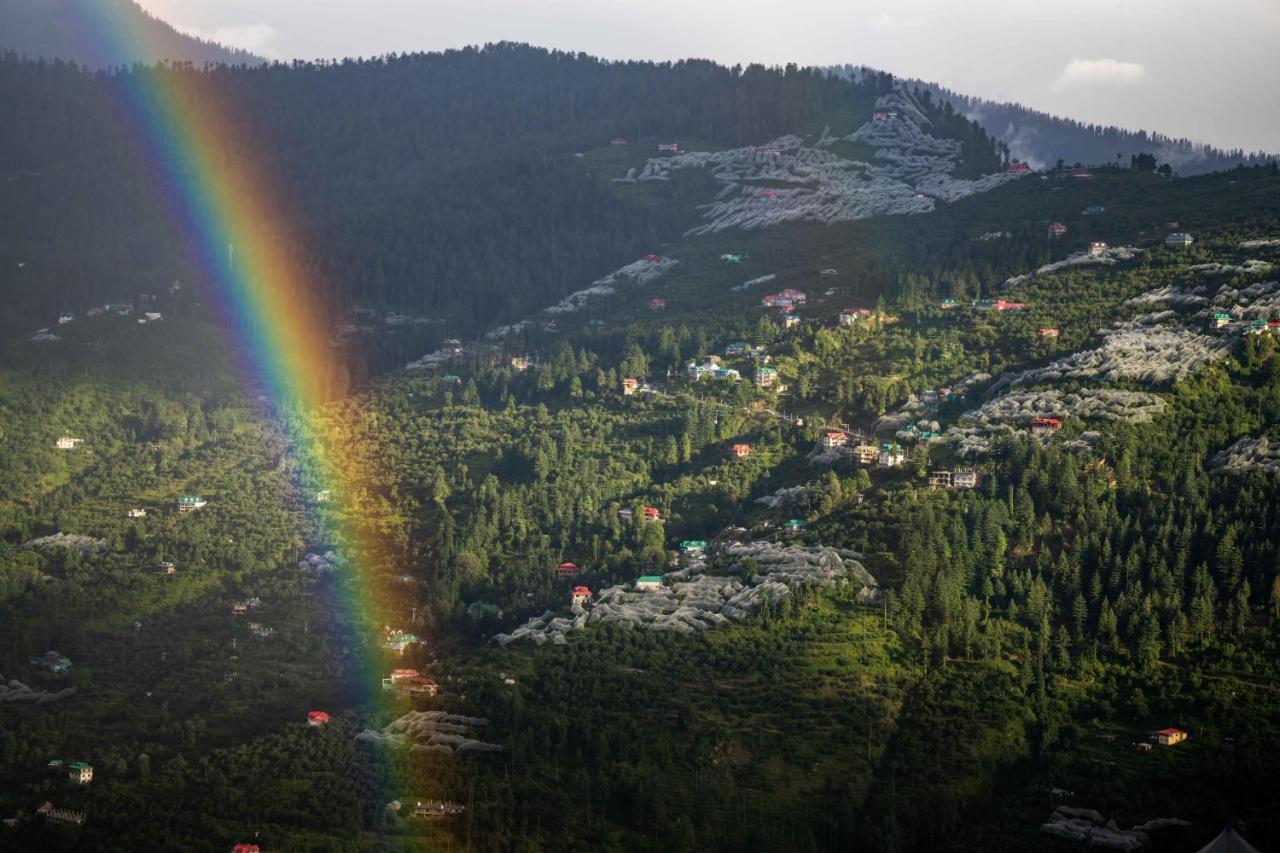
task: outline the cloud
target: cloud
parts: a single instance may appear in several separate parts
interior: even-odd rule
[[[182,32],[204,40],[216,42],[225,46],[245,50],[268,59],[279,59],[280,55],[273,45],[278,34],[276,28],[267,23],[250,23],[219,27],[209,31],[193,27],[182,28]]]
[[[872,26],[877,29],[886,31],[895,30],[913,30],[923,28],[927,22],[921,15],[913,15],[904,17],[886,13],[880,13],[871,20]]]
[[[1057,79],[1051,84],[1051,88],[1055,93],[1078,87],[1087,87],[1129,85],[1146,79],[1147,73],[1145,66],[1140,63],[1120,61],[1112,58],[1096,59],[1084,59],[1074,58],[1065,65]]]

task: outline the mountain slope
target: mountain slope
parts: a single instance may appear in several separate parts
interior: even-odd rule
[[[325,64],[215,69],[136,69],[100,77],[66,67],[47,69],[13,59],[0,62],[0,125],[26,128],[22,135],[0,135],[0,169],[11,190],[0,198],[0,292],[13,301],[4,319],[47,326],[60,313],[163,289],[175,280],[199,283],[204,271],[182,250],[157,173],[139,152],[138,131],[116,108],[117,87],[160,83],[188,88],[192,97],[224,96],[243,121],[243,141],[208,158],[232,173],[248,161],[273,176],[290,217],[281,224],[281,239],[295,245],[328,302],[339,313],[359,302],[427,315],[437,322],[438,339],[472,334],[491,321],[511,322],[696,225],[696,210],[686,197],[701,192],[700,178],[645,183],[642,193],[612,182],[633,167],[641,170],[660,142],[706,151],[764,143],[786,133],[850,132],[865,122],[889,87],[847,82],[809,69],[733,69],[703,61],[672,63],[612,62],[507,43],[477,49]],[[961,175],[1000,168],[993,144],[979,128],[960,117],[929,109],[934,136],[948,139],[948,158]]]
[[[258,64],[265,60],[251,53],[183,34],[167,23],[151,15],[132,0],[3,0],[0,4],[0,51],[12,51],[27,57],[65,59],[94,69],[137,63],[151,64],[165,60],[195,63]],[[101,40],[90,36],[96,29],[94,21],[113,20],[126,31],[137,34],[126,55],[110,51]]]
[[[1234,168],[1237,164],[1260,165],[1276,158],[1274,153],[1225,150],[1183,138],[1170,137],[1156,132],[1090,124],[1036,110],[1018,103],[1000,102],[957,92],[937,83],[905,77],[902,81],[908,88],[930,93],[937,100],[950,102],[958,112],[982,126],[990,135],[1001,142],[1012,159],[1030,163],[1035,168],[1051,167],[1058,161],[1096,165],[1116,162],[1117,153],[1125,165],[1134,154],[1151,154],[1184,176]],[[883,78],[885,73],[864,66],[844,65],[833,70],[841,76],[858,80]]]

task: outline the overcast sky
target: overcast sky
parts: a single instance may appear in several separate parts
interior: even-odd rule
[[[901,75],[939,82],[960,92],[1022,104],[1085,121],[1148,129],[1235,149],[1280,151],[1280,0],[1080,0],[1059,4],[1006,0],[549,0],[139,0],[144,7],[183,30],[278,59],[356,56],[449,48],[507,40],[625,59],[709,58],[726,63],[866,64]]]

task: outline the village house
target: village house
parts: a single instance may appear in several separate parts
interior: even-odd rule
[[[408,646],[420,642],[420,639],[415,635],[409,632],[385,626],[381,646],[386,649],[402,653]]]
[[[1103,214],[1106,209],[1104,205],[1091,205],[1082,210],[1082,215],[1089,216],[1098,216]]]
[[[253,622],[248,622],[248,628],[251,634],[257,638],[264,639],[274,636],[276,632],[275,629],[261,623]]]
[[[731,254],[721,254],[720,259],[727,262],[740,264],[743,260],[743,255]]]
[[[308,711],[307,718],[307,722],[310,727],[319,727],[325,725],[330,722],[330,715],[323,711],[318,710]]]
[[[1211,328],[1216,329],[1220,329],[1230,324],[1233,319],[1230,314],[1223,312],[1215,312],[1211,321]]]
[[[970,469],[958,469],[956,470],[937,470],[930,472],[928,480],[929,488],[934,490],[945,489],[971,489],[977,487],[977,473]]]
[[[659,521],[661,517],[658,509],[654,507],[645,507],[643,510],[643,520],[646,522],[650,522]]]
[[[879,449],[875,444],[862,442],[854,446],[853,453],[859,464],[866,466],[875,464],[879,455]]]
[[[70,323],[74,321],[74,315],[67,313],[61,313],[58,318],[58,324],[62,325]]]
[[[704,540],[683,540],[680,544],[680,551],[686,555],[699,554],[705,551],[708,543]]]
[[[456,816],[462,814],[465,810],[465,806],[461,803],[432,800],[416,801],[411,813],[411,817],[422,819],[436,819]]]
[[[1049,417],[1036,417],[1031,420],[1030,427],[1031,434],[1038,437],[1051,435],[1061,428],[1062,423],[1059,418]]]
[[[1057,338],[1060,334],[1060,330],[1057,328],[1042,328],[1038,330],[1040,336],[1046,338]]]
[[[880,467],[898,467],[905,463],[906,459],[906,451],[902,446],[896,443],[883,443],[880,448],[878,458],[878,463]]]
[[[438,695],[438,684],[434,679],[428,676],[420,675],[407,680],[403,684],[404,690],[413,698],[430,698]]]
[[[72,450],[76,448],[78,444],[82,443],[83,439],[67,436],[61,436],[56,441],[56,448],[62,450]]]
[[[725,349],[725,353],[726,357],[732,357],[745,355],[750,351],[750,347],[746,342],[740,341],[736,341],[728,344]]]
[[[148,511],[144,508],[130,508],[127,513],[127,517],[130,519],[137,519],[146,517]]]
[[[825,268],[820,271],[820,276],[831,276],[838,275],[838,270],[834,268]]]
[[[575,563],[566,561],[561,563],[557,568],[557,576],[561,578],[574,577],[580,573],[580,568]]]
[[[656,297],[649,300],[648,306],[650,310],[655,311],[663,310],[666,308],[667,304],[665,299],[660,297]]]
[[[162,321],[163,317],[162,313],[158,312],[144,312],[144,319],[150,322]]]
[[[1088,255],[1092,257],[1097,257],[1106,253],[1108,249],[1108,244],[1103,241],[1091,241],[1088,250]]]
[[[630,523],[633,519],[634,514],[632,509],[626,508],[618,509],[618,514],[619,520],[625,523]]]
[[[591,590],[586,586],[579,585],[574,587],[570,595],[571,606],[583,606],[591,602],[592,594]]]
[[[50,673],[61,674],[67,672],[72,665],[71,659],[51,649],[43,655],[30,658],[31,665],[40,668],[47,669]]]
[[[838,325],[845,327],[854,326],[861,320],[870,320],[872,317],[872,313],[869,309],[845,308],[838,314]]]
[[[736,443],[731,446],[731,452],[735,458],[741,460],[750,457],[752,450],[751,445],[743,443]]]
[[[159,575],[170,576],[176,575],[176,566],[173,562],[163,561],[158,564]]]
[[[1092,173],[1088,170],[1083,168],[1076,168],[1071,174],[1072,179],[1087,180],[1093,177]]]
[[[798,316],[793,314],[789,314],[782,317],[781,322],[783,329],[790,329],[798,327],[801,322],[801,318]]]
[[[676,143],[658,143],[657,150],[661,152],[679,153],[679,145]]]
[[[180,496],[177,502],[179,511],[185,513],[195,511],[203,508],[207,505],[207,501],[203,496],[194,495],[192,496]]]
[[[236,616],[245,615],[248,611],[248,605],[243,602],[235,602],[231,608],[231,615]]]
[[[1011,161],[1006,164],[1006,172],[1015,173],[1029,173],[1031,170],[1028,163],[1017,161]]]
[[[648,576],[642,576],[637,579],[634,585],[634,590],[638,592],[643,591],[652,591],[659,590],[664,588],[664,582],[662,576],[656,576],[650,575]]]
[[[1191,234],[1182,232],[1176,232],[1168,235],[1165,239],[1165,244],[1169,246],[1175,246],[1186,247],[1190,246],[1194,243],[1194,239]]]
[[[624,396],[630,396],[634,395],[639,387],[639,380],[633,377],[626,377],[622,379],[622,388]]]
[[[236,843],[231,849],[231,853],[261,853],[261,849],[259,845],[250,843]]]
[[[1026,303],[999,299],[994,302],[993,307],[998,311],[1022,311],[1027,307]]]
[[[777,384],[779,379],[778,372],[773,368],[766,366],[757,366],[754,371],[754,382],[757,387],[764,389],[771,388]]]
[[[627,139],[623,137],[619,136],[612,139],[610,143],[613,146],[618,146],[627,145],[628,143]]]
[[[829,450],[840,447],[846,446],[848,442],[848,436],[844,431],[825,431],[821,439],[821,444],[824,450]]]
[[[803,530],[805,526],[804,520],[793,518],[784,522],[783,527],[784,532],[791,534],[796,534]]]
[[[71,782],[81,785],[86,785],[92,783],[94,771],[92,765],[81,761],[77,761],[68,765],[68,777]]]
[[[949,470],[938,470],[929,472],[928,479],[928,487],[932,490],[940,490],[952,488],[952,472]]]
[[[1053,222],[1048,227],[1048,237],[1051,239],[1056,239],[1065,236],[1067,232],[1067,227],[1065,224],[1058,222]]]
[[[522,372],[528,370],[530,367],[530,361],[527,356],[513,356],[509,358],[509,366],[514,370]]]
[[[941,300],[940,307],[944,310],[950,310],[959,306],[959,300],[953,297],[948,297]]]
[[[1187,732],[1174,728],[1166,728],[1154,732],[1157,742],[1162,746],[1173,746],[1184,742],[1188,737]]]

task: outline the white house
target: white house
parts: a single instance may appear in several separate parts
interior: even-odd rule
[[[878,464],[882,467],[896,467],[902,465],[906,460],[906,451],[902,446],[895,443],[886,443],[881,445],[878,460]]]
[[[57,449],[64,450],[72,450],[76,448],[78,444],[82,443],[83,439],[67,436],[62,436],[57,439],[56,444]]]

